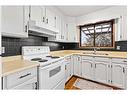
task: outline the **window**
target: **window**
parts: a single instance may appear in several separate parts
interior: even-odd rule
[[[108,47],[113,48],[114,46],[114,35],[113,30],[114,32],[113,28],[113,24],[114,20],[109,20],[111,21],[105,21],[92,24],[91,24],[80,26],[80,47]]]

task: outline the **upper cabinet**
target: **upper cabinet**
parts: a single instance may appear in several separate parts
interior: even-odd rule
[[[34,28],[31,26],[36,26],[40,28],[43,28],[44,30],[47,29],[47,31],[51,31],[56,34],[60,31],[59,30],[56,24],[57,24],[57,15],[52,11],[48,8],[43,6],[31,6],[30,9],[30,29],[31,31],[31,27]]]
[[[120,41],[122,41],[127,40],[127,15],[124,15],[120,17]]]
[[[28,9],[29,9],[28,7],[18,6],[2,6],[1,10],[2,16],[1,14],[2,22],[2,36],[18,37],[20,38],[24,37],[28,37],[28,24],[26,20],[28,20],[29,16],[28,13],[29,15]]]
[[[76,23],[68,23],[67,26],[67,38],[68,42],[78,42],[78,38],[77,40],[78,37],[76,29]]]

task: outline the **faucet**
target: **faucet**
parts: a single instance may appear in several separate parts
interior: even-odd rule
[[[92,54],[96,54],[97,49],[94,47],[93,49],[94,53]]]

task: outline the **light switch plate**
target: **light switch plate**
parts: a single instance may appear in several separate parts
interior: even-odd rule
[[[5,47],[2,47],[2,53],[5,53]]]
[[[119,50],[120,50],[120,46],[117,46],[116,49]]]

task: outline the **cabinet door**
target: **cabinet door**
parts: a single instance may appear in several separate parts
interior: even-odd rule
[[[68,36],[67,34],[68,40],[70,42],[77,42],[77,37],[76,28],[76,24],[74,23],[68,23],[67,32]]]
[[[95,78],[93,76],[93,67],[94,65],[92,61],[86,60],[82,60],[82,77],[84,78],[91,79]]]
[[[6,36],[19,37],[28,37],[28,34],[26,30],[25,32],[24,17],[24,7],[22,6],[2,6],[2,35]]]
[[[71,76],[71,63],[69,61],[68,64],[67,62],[65,66],[66,74],[66,81],[68,81]]]
[[[127,89],[127,67],[125,67],[125,89]]]
[[[95,80],[99,82],[108,83],[108,64],[103,62],[95,62],[95,75],[94,73],[95,77]]]
[[[113,85],[123,88],[124,88],[124,68],[122,64],[112,63],[112,81],[111,81]]]
[[[48,28],[55,28],[56,26],[56,17],[54,13],[50,10],[47,8],[46,9],[46,23]]]
[[[35,21],[36,26],[38,26],[42,27],[42,23],[44,23],[43,20],[42,12],[42,8],[39,6],[31,6],[30,20]]]
[[[81,76],[81,60],[80,62],[81,58],[80,60],[81,57],[77,55],[76,54],[73,58],[73,65],[74,69],[73,67],[74,75]]]
[[[126,15],[122,15],[124,16],[121,16],[120,20],[121,19],[120,23],[121,21],[120,25],[121,29],[120,27],[120,33],[121,31],[120,36],[120,40],[127,40],[127,26],[126,28],[127,24],[127,16]]]

